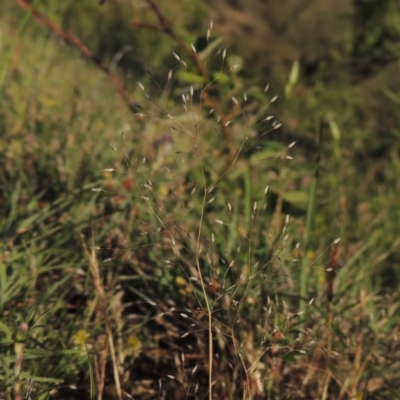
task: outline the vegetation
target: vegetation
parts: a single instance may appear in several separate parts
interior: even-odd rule
[[[0,4],[0,130],[0,231],[0,397],[8,399],[283,399],[383,399],[400,397],[398,326],[399,310],[399,210],[398,203],[400,163],[398,106],[400,91],[378,79],[384,68],[397,59],[395,23],[390,18],[374,37],[362,37],[361,24],[399,13],[392,1],[376,15],[371,0],[354,2],[352,47],[335,58],[330,54],[315,67],[304,68],[300,59],[283,66],[278,78],[260,83],[240,55],[230,50],[205,11],[194,1],[159,3],[145,0],[146,8],[106,0],[103,5],[91,0],[64,2],[17,0]],[[354,60],[360,57],[373,57],[363,71]],[[355,71],[368,75],[367,86],[361,86]],[[381,57],[381,40],[394,51]],[[173,23],[179,11],[183,22]]]

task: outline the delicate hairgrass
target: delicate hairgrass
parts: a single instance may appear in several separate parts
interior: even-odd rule
[[[234,121],[218,117],[216,121],[218,128],[205,145],[198,145],[201,124],[205,124],[207,116],[198,116],[194,113],[193,86],[187,94],[181,94],[182,103],[187,118],[195,122],[193,133],[164,106],[160,107],[154,99],[145,93],[145,97],[156,108],[162,111],[161,115],[149,112],[141,114],[165,117],[172,121],[181,133],[196,143],[191,151],[178,150],[176,154],[198,162],[199,174],[193,186],[187,190],[188,198],[182,202],[182,212],[177,221],[184,220],[183,216],[188,210],[188,205],[196,199],[195,195],[198,189],[202,189],[199,206],[199,218],[193,251],[194,263],[197,269],[188,275],[183,266],[178,262],[192,287],[200,308],[207,314],[208,322],[202,329],[183,333],[180,337],[187,337],[192,332],[200,332],[204,328],[208,333],[208,388],[209,398],[212,399],[212,388],[215,383],[213,377],[214,337],[218,332],[223,333],[224,340],[232,340],[238,360],[248,382],[250,372],[242,355],[237,341],[234,327],[240,320],[240,315],[246,302],[251,300],[271,278],[263,275],[270,262],[257,269],[258,262],[254,264],[256,269],[250,268],[237,281],[233,280],[228,286],[228,279],[236,260],[231,260],[223,275],[219,277],[219,269],[215,264],[215,233],[211,234],[211,253],[206,253],[211,274],[210,278],[206,278],[205,272],[201,265],[203,261],[205,212],[207,206],[214,202],[216,196],[210,197],[211,192],[224,181],[235,167],[239,157],[250,149],[248,131],[257,127],[262,121],[253,127],[246,127],[247,132],[234,156],[222,172],[210,181],[206,177],[205,171],[207,159],[213,143],[223,130],[231,126]],[[175,236],[181,229],[177,223],[173,222],[175,234],[169,227],[172,215],[167,214],[167,209],[159,206],[160,201],[150,180],[144,174],[141,166],[136,172],[130,168],[131,163],[127,158],[128,174],[136,174],[136,181],[141,175],[144,183],[136,185],[140,193],[131,196],[145,201],[155,222],[161,226],[162,236],[166,234],[171,240],[173,254],[177,257],[181,257],[180,247],[187,248],[191,242]],[[234,246],[237,234],[244,238],[248,249],[244,257],[248,264],[252,264],[251,233],[260,213],[257,201],[252,201],[250,170],[246,167],[244,176],[245,188],[244,207],[245,213],[244,228],[235,223],[228,223],[217,218],[213,222],[230,228],[231,245],[227,248]],[[200,93],[199,104],[204,104],[208,88],[218,80],[215,78],[205,85]],[[239,103],[234,95],[232,101],[242,115],[245,126],[247,125],[246,110]],[[225,309],[228,316],[228,325],[213,316]],[[278,255],[286,246],[287,235],[283,237],[280,249],[274,254]],[[187,66],[175,52],[173,57],[187,69]],[[228,201],[228,209],[230,213],[239,209],[237,204],[234,208]],[[273,120],[271,130],[277,129],[282,125]],[[202,295],[196,294],[196,282],[200,285]],[[106,172],[118,172],[119,168],[109,167]],[[168,260],[163,260],[169,268],[175,264]],[[185,319],[191,319],[185,311],[180,316]],[[103,259],[103,262],[111,262],[116,256]],[[226,56],[226,49],[222,53],[222,65]],[[239,246],[235,256],[241,258]],[[206,66],[203,71],[204,80],[207,75]],[[244,105],[248,100],[246,93],[243,98]],[[268,133],[267,131],[258,136],[258,140]],[[272,104],[277,99],[276,95],[268,104]],[[145,91],[144,86],[139,82],[140,90]],[[287,215],[283,234],[289,220]],[[210,109],[208,116],[213,115],[214,109]],[[287,145],[287,149],[291,149],[295,143]],[[265,187],[263,195],[267,195],[268,187]],[[151,193],[153,199],[149,198],[145,192]],[[269,121],[273,117],[266,117],[264,121]],[[170,70],[167,80],[172,79]],[[210,289],[215,299],[210,298]],[[249,390],[244,386],[244,395]],[[166,315],[164,310],[158,317]],[[176,311],[174,306],[168,312]],[[260,277],[262,281],[254,284]],[[205,147],[203,151],[199,150],[201,146]],[[215,328],[216,324],[220,326],[219,330]],[[177,379],[172,374],[170,379]],[[229,316],[232,307],[233,314]],[[104,189],[94,188],[99,191]],[[154,247],[158,244],[153,242]]]

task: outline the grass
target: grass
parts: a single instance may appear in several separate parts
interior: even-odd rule
[[[252,399],[318,398],[333,399],[398,397],[398,378],[394,365],[399,361],[397,330],[399,291],[390,281],[397,279],[398,243],[397,173],[400,166],[396,144],[381,158],[364,165],[371,157],[361,140],[368,134],[357,127],[357,110],[344,95],[309,89],[289,76],[290,92],[278,98],[272,92],[248,82],[232,56],[220,45],[210,24],[206,33],[210,46],[203,51],[176,47],[170,54],[171,72],[148,74],[128,83],[129,93],[141,107],[133,115],[102,71],[78,57],[32,21],[25,26],[26,15],[13,12],[25,27],[17,40],[6,42],[0,68],[4,75],[0,117],[4,133],[1,138],[1,242],[0,275],[1,340],[0,391],[4,398],[22,399],[29,388],[31,399],[102,398],[235,398]],[[316,133],[321,119],[320,134],[297,136],[287,128],[284,118]],[[16,38],[14,25],[3,19],[2,36]],[[328,102],[335,106],[336,116],[325,109]]]

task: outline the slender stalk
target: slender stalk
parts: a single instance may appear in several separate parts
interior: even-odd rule
[[[311,186],[309,199],[307,212],[306,227],[304,243],[304,255],[302,263],[302,267],[300,273],[300,295],[301,299],[300,301],[306,304],[307,298],[307,287],[308,265],[307,254],[310,248],[310,237],[314,222],[315,218],[315,210],[316,192],[319,178],[320,170],[321,153],[323,125],[323,120],[321,116],[318,138],[318,152],[312,185]]]
[[[212,378],[213,348],[212,325],[212,317],[211,308],[209,303],[207,294],[201,270],[199,261],[200,241],[204,217],[204,213],[206,201],[207,191],[205,172],[204,171],[202,162],[200,162],[201,170],[203,178],[204,190],[203,200],[201,210],[201,215],[200,219],[197,239],[196,250],[196,264],[201,285],[205,300],[208,317],[208,327],[209,349],[209,400],[212,400]]]

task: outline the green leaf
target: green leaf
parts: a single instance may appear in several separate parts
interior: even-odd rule
[[[203,82],[203,77],[199,75],[193,73],[186,70],[180,70],[177,75],[178,78],[181,82],[189,84],[202,84]]]
[[[222,72],[217,72],[213,74],[213,78],[220,84],[226,84],[230,82],[231,80],[230,76]]]
[[[309,196],[308,195],[308,194],[302,191],[290,191],[292,192],[287,192],[283,195],[283,199],[288,202],[302,208],[306,208]]]
[[[12,332],[5,323],[4,323],[0,321],[0,331],[1,331],[5,333],[7,338],[11,338],[12,336]]]

